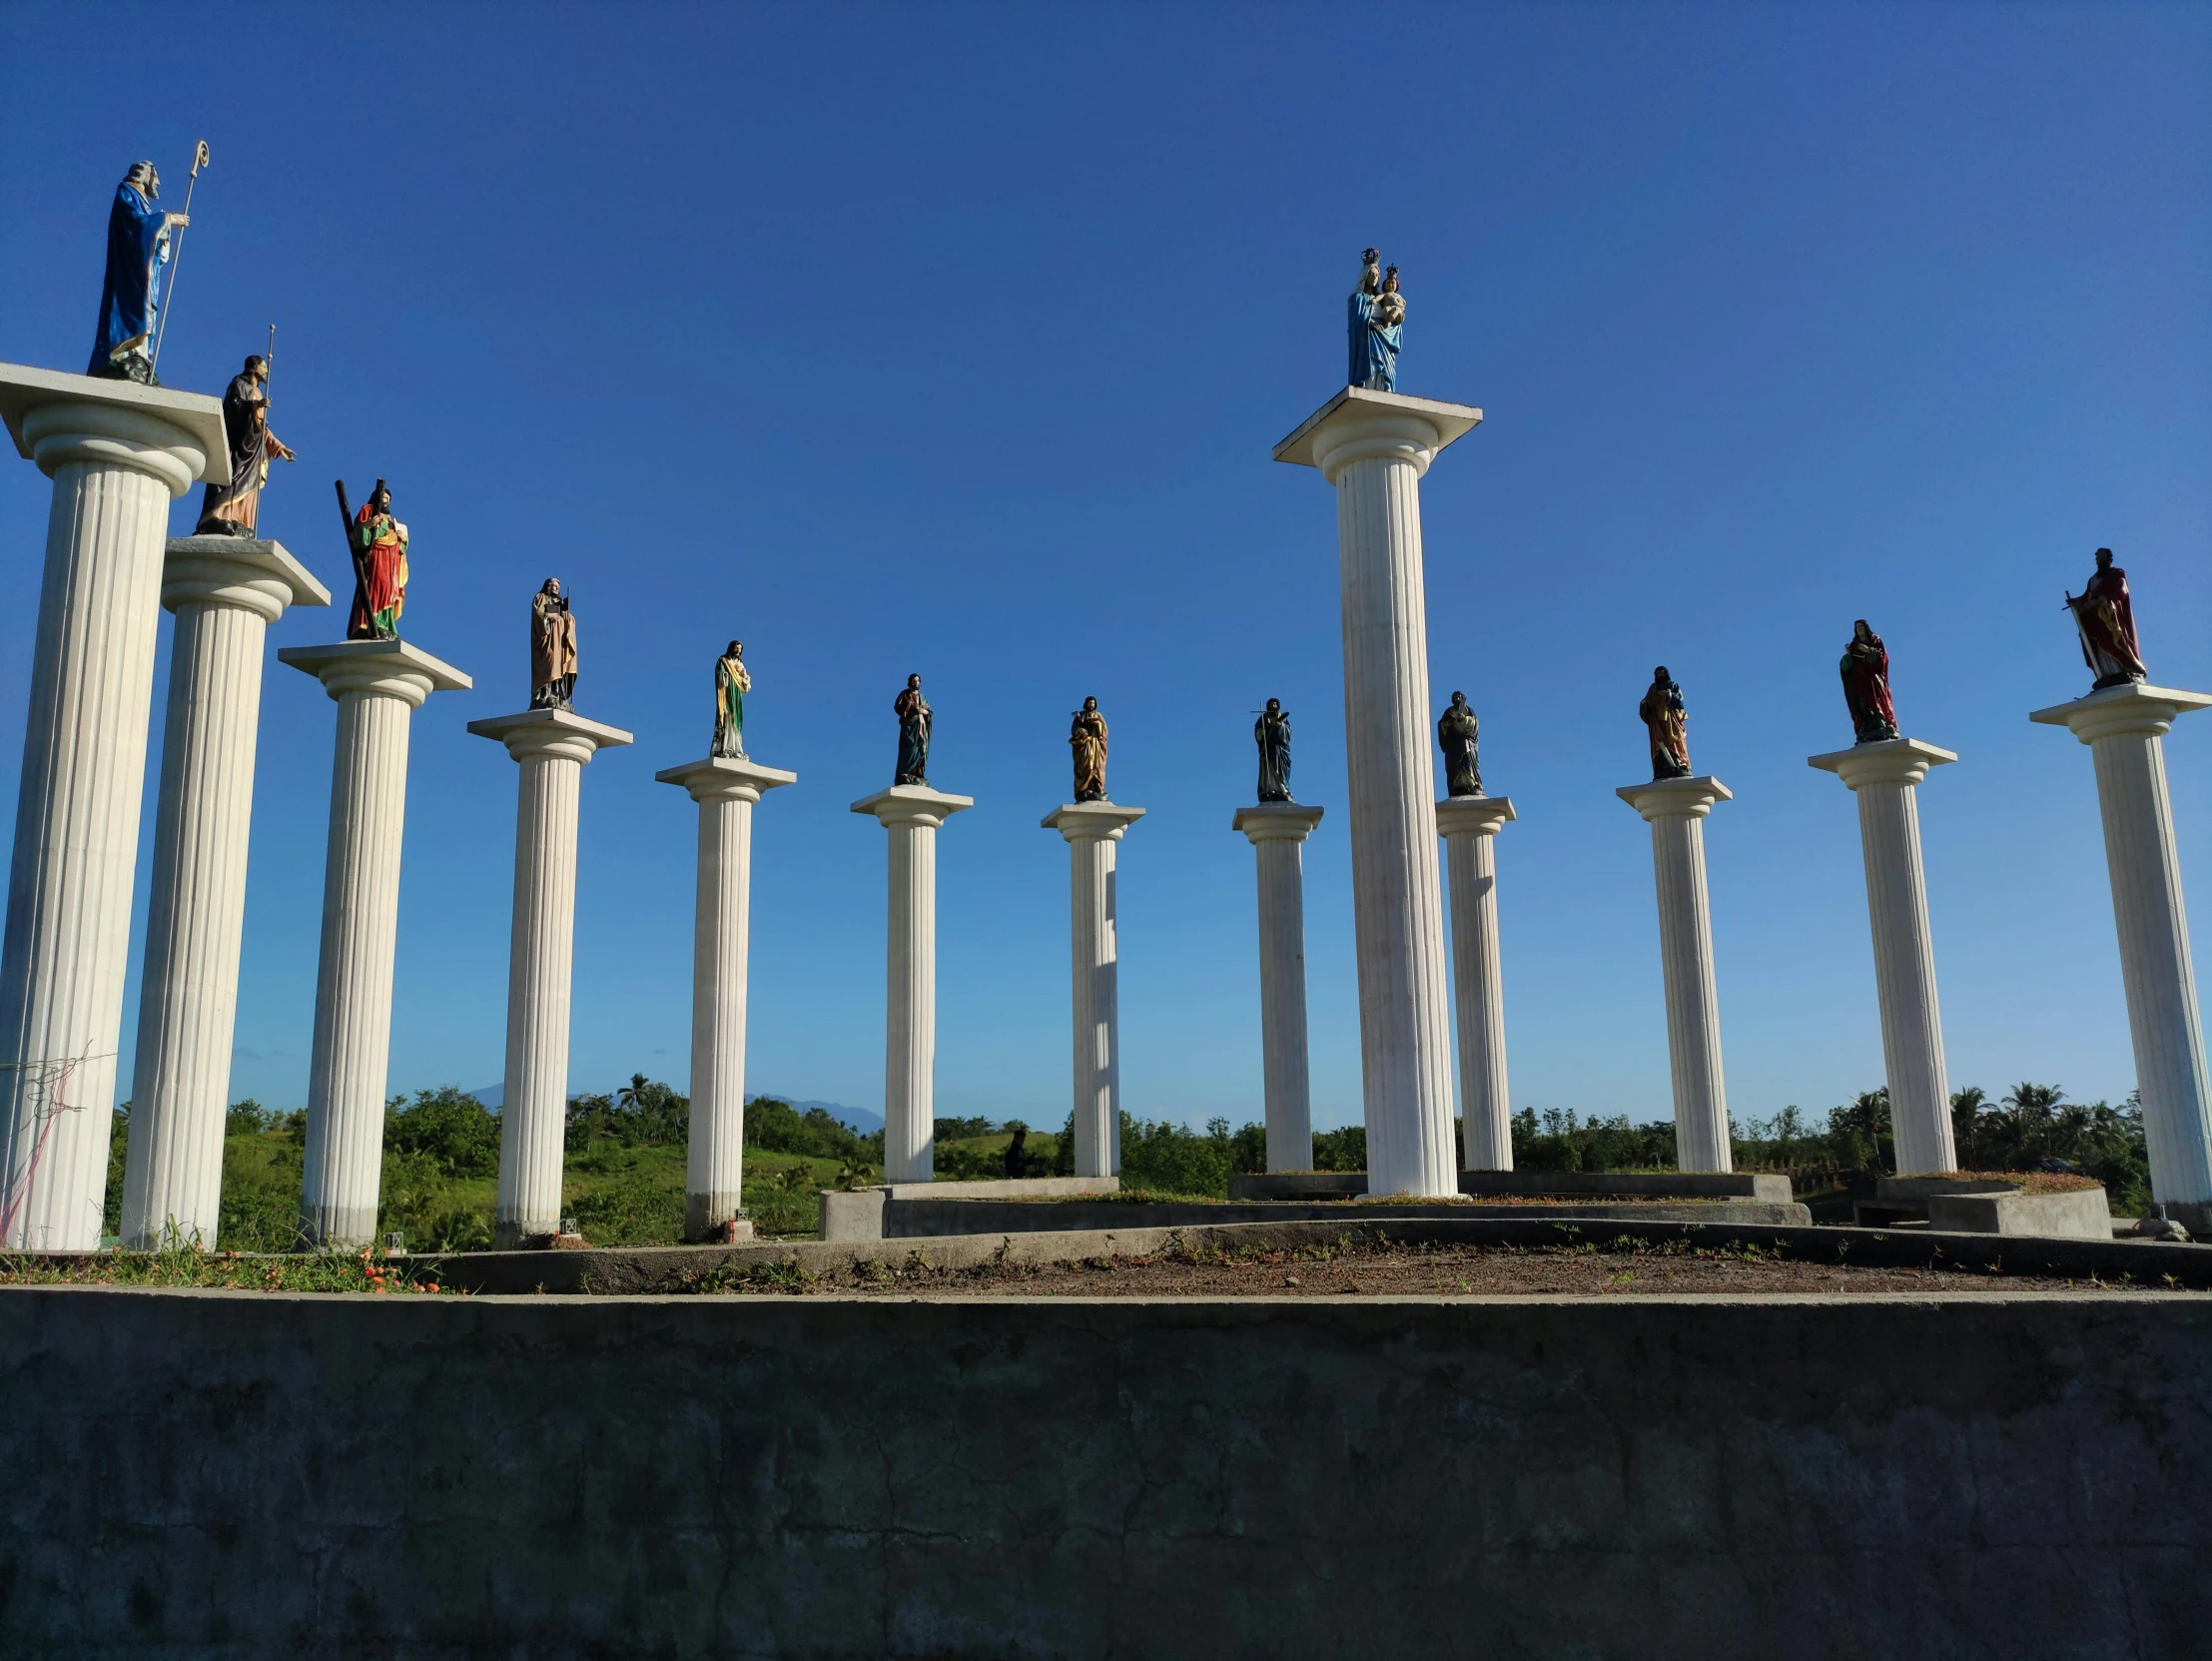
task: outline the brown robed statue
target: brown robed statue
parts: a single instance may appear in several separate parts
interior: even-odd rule
[[[1692,776],[1687,747],[1687,712],[1680,684],[1673,680],[1665,664],[1655,667],[1653,684],[1638,705],[1638,715],[1648,729],[1654,781]]]
[[[268,363],[260,354],[246,357],[242,373],[233,379],[223,399],[224,421],[232,481],[223,485],[210,482],[204,488],[203,507],[193,534],[253,538],[258,536],[258,504],[273,458],[296,460],[295,452],[268,428]]]
[[[571,709],[577,670],[576,632],[572,611],[558,579],[548,577],[532,601],[531,638],[531,709]]]
[[[1106,775],[1107,752],[1107,728],[1095,696],[1085,698],[1082,709],[1073,715],[1070,743],[1073,751],[1075,799],[1078,804],[1106,800]]]

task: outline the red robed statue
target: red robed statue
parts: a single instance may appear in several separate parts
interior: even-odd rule
[[[1865,619],[1856,619],[1851,641],[1846,645],[1840,667],[1846,702],[1852,720],[1855,743],[1865,743],[1896,739],[1898,732],[1887,676],[1888,662],[1885,647],[1879,636],[1873,633]]]
[[[2064,601],[2074,615],[2085,660],[2095,676],[2093,690],[2147,679],[2147,671],[2142,660],[2125,571],[2114,564],[2112,550],[2100,547],[2095,553],[2096,569],[2080,595],[2067,594]]]
[[[357,581],[348,632],[349,639],[397,639],[397,623],[403,610],[408,578],[407,527],[392,516],[390,492],[380,477],[367,500],[347,526]],[[345,500],[343,481],[339,486],[342,508]]]

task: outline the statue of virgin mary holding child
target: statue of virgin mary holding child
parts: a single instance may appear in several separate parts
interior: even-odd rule
[[[1348,300],[1349,365],[1348,385],[1366,390],[1396,392],[1398,354],[1402,343],[1405,303],[1399,290],[1397,266],[1380,271],[1378,251],[1371,248],[1364,251],[1361,278]]]

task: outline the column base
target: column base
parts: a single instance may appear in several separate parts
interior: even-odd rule
[[[300,1225],[300,1247],[307,1250],[356,1248],[374,1245],[377,1239],[377,1212],[375,1206],[319,1208],[303,1214]]]
[[[685,1241],[696,1244],[716,1244],[753,1239],[756,1230],[735,1193],[687,1194],[685,1201]]]

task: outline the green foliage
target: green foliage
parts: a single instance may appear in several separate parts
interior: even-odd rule
[[[426,1170],[447,1178],[497,1178],[500,1132],[498,1117],[473,1097],[450,1086],[418,1092],[410,1105],[396,1097],[388,1106],[384,1129],[387,1188],[393,1157],[424,1161]]]
[[[126,1102],[117,1106],[113,1117],[103,1212],[102,1238],[113,1238],[120,1234],[120,1212],[125,1175],[131,1104]]]
[[[2105,1103],[2066,1103],[2062,1089],[2022,1082],[1990,1109],[1981,1091],[1959,1092],[1952,1099],[1953,1133],[1962,1169],[2022,1171],[2062,1167],[2101,1181],[2116,1212],[2126,1216],[2147,1212],[2151,1205],[2149,1170],[2139,1093],[2133,1093],[2116,1109]]]
[[[0,1284],[85,1284],[216,1288],[240,1290],[317,1291],[428,1294],[442,1290],[427,1268],[385,1257],[381,1251],[317,1251],[288,1255],[275,1261],[242,1259],[236,1251],[204,1251],[191,1244],[174,1244],[157,1252],[114,1252],[56,1263],[30,1256],[0,1255]]]
[[[1674,1169],[1676,1164],[1675,1132],[1672,1123],[1632,1124],[1625,1115],[1583,1120],[1573,1111],[1523,1109],[1511,1119],[1514,1162],[1517,1169],[1556,1172],[1621,1172]]]
[[[880,1166],[883,1158],[883,1134],[879,1131],[863,1139],[820,1107],[811,1108],[802,1116],[786,1101],[758,1096],[746,1105],[745,1144],[750,1148],[842,1162],[848,1159]]]
[[[611,1141],[626,1147],[683,1147],[688,1143],[689,1098],[641,1075],[633,1075],[629,1085],[611,1095],[582,1095],[567,1102],[564,1148],[570,1153],[583,1152],[599,1141]]]
[[[225,1137],[259,1134],[273,1128],[280,1116],[266,1109],[255,1099],[244,1099],[230,1105],[226,1114]]]
[[[1012,1124],[1003,1127],[990,1119],[978,1116],[961,1117],[938,1115],[935,1120],[934,1136],[938,1142],[963,1141],[989,1137],[1004,1129],[1011,1130]]]
[[[1313,1169],[1317,1171],[1338,1172],[1363,1172],[1367,1165],[1365,1128],[1363,1124],[1356,1124],[1329,1131],[1316,1132],[1313,1136]]]

